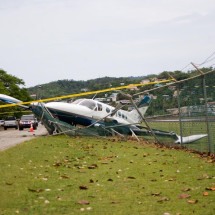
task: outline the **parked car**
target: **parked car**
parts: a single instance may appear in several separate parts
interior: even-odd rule
[[[0,126],[4,127],[3,126],[4,124],[4,120],[0,120]]]
[[[7,130],[7,128],[13,128],[18,129],[18,122],[16,118],[17,117],[11,116],[7,117],[4,121],[4,125],[3,123],[4,130]]]
[[[25,128],[30,128],[32,124],[33,129],[36,130],[38,125],[38,122],[34,115],[33,114],[31,115],[23,115],[19,121],[19,130],[23,130]]]

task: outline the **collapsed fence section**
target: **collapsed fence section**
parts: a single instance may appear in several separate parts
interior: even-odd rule
[[[207,136],[199,140],[189,144],[183,143],[183,138],[180,144],[184,147],[202,152],[215,153],[215,83],[214,84],[215,77],[215,71],[211,71],[210,73],[204,74],[199,75],[191,79],[184,80],[173,83],[146,91],[148,93],[154,98],[151,104],[149,111],[149,115],[146,120],[149,122],[151,127],[154,128],[168,131],[172,131],[183,137],[200,134],[207,134]],[[169,144],[168,141],[160,138],[159,141],[164,144]]]

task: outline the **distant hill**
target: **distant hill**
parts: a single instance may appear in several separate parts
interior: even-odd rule
[[[152,75],[144,76],[132,77],[134,76],[126,77],[121,77],[117,78],[113,77],[104,77],[85,81],[65,80],[60,80],[52,82],[45,84],[35,86],[27,89],[30,95],[37,95],[38,98],[49,98],[66,95],[78,93],[88,91],[93,91],[110,88],[117,87],[124,85],[135,84],[140,82],[145,79],[151,79],[155,78],[162,79],[168,79],[169,75],[165,71],[157,75],[153,74]],[[199,95],[202,94],[202,88],[195,88],[195,86],[199,85],[199,87],[202,83],[201,79],[194,79],[190,81],[185,83],[184,82],[184,86],[188,89],[183,91],[182,95],[184,98],[192,93],[193,93],[194,88]],[[215,101],[215,93],[214,89],[215,85],[214,83],[215,77],[215,73],[206,76],[206,80],[208,95],[211,101]],[[193,70],[188,72],[177,71],[171,72],[167,72],[177,80],[181,80],[200,74],[195,70]],[[167,94],[173,94],[167,88],[162,91],[158,91],[153,93],[154,94],[162,99],[162,95]],[[202,68],[202,72],[206,72],[210,71],[214,68]],[[146,89],[154,87],[152,85],[150,86],[141,87],[141,92]],[[97,97],[103,97],[105,94],[101,94]],[[162,102],[158,98],[158,103]],[[184,100],[184,105],[186,105],[185,98]],[[182,83],[180,86],[182,87],[183,85]],[[196,102],[197,105],[200,102]]]
[[[65,80],[60,80],[28,88],[28,91],[30,95],[38,95],[39,98],[48,98],[57,96],[66,95],[82,92],[87,91],[93,91],[114,87],[118,87],[122,85],[124,85],[140,83],[147,76],[142,76],[134,77],[130,76],[132,77],[122,77],[118,78],[110,77],[104,77],[85,81]]]

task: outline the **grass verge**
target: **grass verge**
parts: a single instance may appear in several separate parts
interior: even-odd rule
[[[203,159],[194,154],[173,149],[159,148],[153,145],[128,141],[129,142],[120,142],[113,139],[98,139],[89,137],[71,138],[63,136],[57,137],[43,137],[29,141],[0,153],[0,163],[1,167],[0,176],[0,214],[95,214],[169,214],[214,214],[215,208],[215,172],[214,163],[209,159]]]

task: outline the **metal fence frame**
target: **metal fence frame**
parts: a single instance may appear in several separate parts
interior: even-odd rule
[[[201,79],[201,86],[202,94],[204,98],[204,106],[203,115],[205,118],[207,137],[207,148],[208,148],[207,152],[210,154],[211,154],[215,153],[215,144],[213,143],[212,136],[210,129],[210,122],[208,114],[208,101],[206,83],[206,76],[211,74],[215,72],[215,70],[209,71],[211,72],[204,73],[200,70],[194,65],[194,67],[198,70],[200,74],[183,80],[177,81],[176,79],[174,82],[166,84],[166,85],[158,87],[138,93],[134,94],[133,96],[141,95],[142,94],[151,93],[155,91],[159,90],[163,88],[166,88],[170,86],[176,86],[177,93],[178,113],[179,122],[180,132],[180,136],[183,136],[183,125],[182,120],[183,118],[181,110],[181,105],[180,88],[180,84],[187,82],[188,82],[194,79],[199,78]],[[186,147],[182,141],[181,146]],[[173,77],[169,75],[172,79]]]

